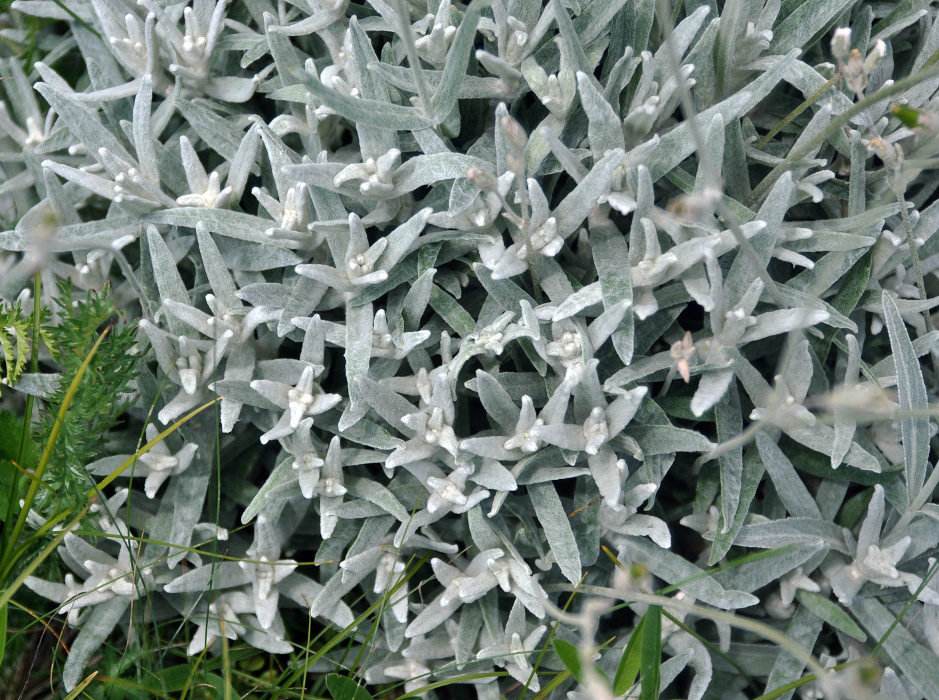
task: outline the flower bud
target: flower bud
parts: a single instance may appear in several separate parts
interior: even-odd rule
[[[519,122],[511,116],[507,115],[502,117],[501,122],[501,127],[506,137],[509,146],[517,153],[523,153],[527,145],[528,139],[527,135]]]
[[[834,57],[841,62],[848,54],[850,50],[851,36],[851,29],[846,27],[836,29],[831,42],[831,50]]]
[[[848,87],[857,93],[863,92],[867,85],[867,75],[864,68],[865,61],[859,50],[855,49],[851,49],[848,55],[847,61],[842,65],[841,69]]]
[[[885,42],[882,40],[877,40],[877,41],[865,60],[863,66],[865,74],[869,76],[879,63],[882,58],[886,55],[887,49]]]
[[[901,147],[897,144],[890,143],[879,137],[874,137],[868,144],[870,150],[880,157],[886,167],[892,170],[897,170],[901,167],[903,160],[903,152]]]
[[[483,171],[477,168],[471,168],[467,170],[466,176],[469,181],[480,189],[486,192],[496,191],[498,183],[496,178],[491,174]]]

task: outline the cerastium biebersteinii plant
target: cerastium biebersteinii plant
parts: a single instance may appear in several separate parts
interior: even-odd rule
[[[0,15],[0,333],[3,428],[38,410],[37,436],[58,434],[54,412],[72,365],[47,350],[70,321],[69,303],[106,286],[119,310],[140,322],[112,376],[133,381],[68,419],[100,427],[83,451],[64,441],[53,459],[0,434],[5,552],[0,580],[17,582],[0,600],[11,656],[36,626],[25,613],[46,597],[74,628],[60,682],[99,697],[116,687],[188,692],[196,681],[262,697],[396,697],[400,691],[429,697],[716,698],[939,698],[939,604],[934,402],[939,383],[939,334],[931,314],[939,302],[939,3],[923,0],[472,0],[14,0]],[[57,488],[90,500],[71,521],[55,510]],[[46,549],[40,558],[14,554],[20,543]]]

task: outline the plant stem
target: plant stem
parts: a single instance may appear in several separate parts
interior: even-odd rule
[[[840,71],[836,71],[835,75],[827,81],[814,93],[807,98],[793,110],[761,139],[756,145],[758,149],[763,148],[771,139],[809,107],[826,91],[835,84],[841,76]]]

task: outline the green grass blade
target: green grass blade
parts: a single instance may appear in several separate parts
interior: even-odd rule
[[[569,678],[571,677],[571,672],[566,670],[560,673],[559,673],[548,683],[542,688],[542,690],[532,697],[532,700],[544,700],[552,696],[553,691],[556,689]]]
[[[328,652],[340,644],[366,620],[384,605],[386,596],[382,597],[371,605],[351,623],[340,631],[333,637],[324,643],[322,647],[306,659],[302,665],[295,669],[286,681],[290,685],[294,685]],[[389,596],[393,595],[407,582],[411,579],[429,558],[430,554],[426,553],[419,559],[411,558],[406,574],[400,578],[388,593]]]
[[[192,665],[191,669],[181,690],[182,690],[179,700],[186,700],[187,697],[192,689],[198,669],[204,660],[207,649],[204,647]]]
[[[232,700],[233,692],[231,677],[231,667],[229,641],[224,632],[224,619],[220,619],[223,634],[221,635],[222,653],[223,700]]]
[[[87,494],[88,499],[86,504],[79,512],[41,551],[25,568],[13,582],[0,591],[0,607],[4,607],[27,578],[58,546],[69,532],[73,531],[83,518],[97,497],[97,492],[109,483],[117,476],[117,472],[122,471],[136,459],[197,414],[221,399],[215,399],[195,409],[171,425],[153,440],[147,443],[122,465]],[[10,570],[10,564],[5,564],[2,575],[7,576]],[[11,556],[11,560],[15,562],[24,552],[19,552],[15,558]],[[81,370],[74,383],[80,379]],[[60,411],[61,416],[65,414]]]
[[[5,654],[7,639],[7,629],[8,605],[4,604],[3,606],[0,606],[0,663],[1,665]]]
[[[650,606],[642,619],[640,662],[641,700],[658,700],[661,681],[660,672],[662,643],[661,634],[661,608],[657,606]]]
[[[624,650],[613,679],[613,693],[618,696],[625,694],[634,684],[639,673],[641,664],[642,639],[645,617],[639,621]]]
[[[65,696],[64,700],[73,700],[81,695],[84,691],[98,675],[98,671],[94,671],[80,683],[69,693]]]

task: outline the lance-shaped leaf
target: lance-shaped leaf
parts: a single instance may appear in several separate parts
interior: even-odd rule
[[[612,174],[624,156],[622,149],[614,149],[602,157],[588,173],[554,210],[553,215],[557,223],[557,234],[565,238],[574,232],[607,194],[610,190]]]
[[[399,130],[418,130],[432,127],[431,122],[421,116],[416,109],[379,101],[362,98],[354,98],[324,86],[319,79],[303,70],[299,75],[293,75],[292,78],[300,80],[314,98],[352,122],[361,125]]]
[[[580,555],[573,532],[554,485],[550,483],[528,485],[529,496],[555,559],[563,575],[575,586],[580,581],[581,573]]]
[[[465,75],[482,9],[488,4],[486,0],[474,0],[466,10],[457,29],[445,63],[438,88],[433,96],[429,111],[437,123],[444,121],[450,113],[456,103],[460,84]]]
[[[927,393],[922,371],[904,322],[898,310],[895,298],[885,290],[882,295],[883,311],[896,370],[900,409],[907,413],[900,420],[908,498],[912,501],[924,484],[928,466],[929,448],[929,427],[928,418],[924,413],[927,407]]]

